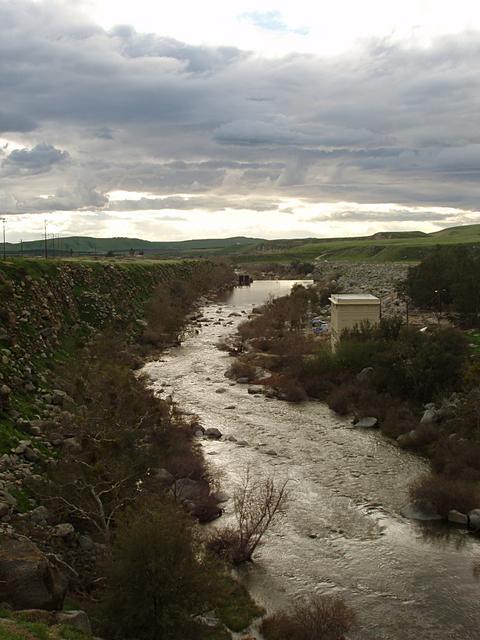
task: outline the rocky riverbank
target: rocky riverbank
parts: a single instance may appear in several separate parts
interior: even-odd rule
[[[64,637],[58,629],[64,625],[74,626],[79,633],[90,634],[88,618],[81,612],[76,615],[45,612],[61,610],[68,591],[87,594],[101,577],[98,568],[106,550],[107,528],[100,537],[108,509],[115,511],[137,497],[141,474],[144,494],[148,483],[153,493],[167,491],[178,493],[179,503],[189,498],[196,507],[197,494],[209,494],[208,482],[202,479],[201,454],[194,448],[192,427],[168,401],[156,399],[132,373],[150,348],[144,342],[165,338],[166,320],[174,340],[191,313],[193,301],[203,293],[226,285],[232,276],[227,268],[207,261],[194,261],[138,264],[8,262],[0,268],[0,286],[3,294],[0,322],[0,601],[13,610],[0,612],[0,624],[16,633],[17,625],[42,624]],[[128,446],[129,464],[136,467],[137,476],[121,478],[115,476],[122,463],[122,447]],[[89,467],[95,457],[111,467],[82,477],[82,466]],[[185,463],[195,478],[188,487],[181,480]],[[151,474],[150,456],[160,446],[155,456],[161,468]],[[111,494],[118,503],[105,502],[102,496]],[[202,510],[215,509],[213,501]],[[88,502],[88,492],[93,498],[93,509]],[[112,448],[112,460],[104,456]],[[87,498],[79,491],[84,485]],[[157,318],[158,307],[164,312]]]

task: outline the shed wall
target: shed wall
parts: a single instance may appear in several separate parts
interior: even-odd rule
[[[369,322],[376,325],[380,319],[380,304],[345,304],[341,305],[333,303],[331,307],[331,327],[332,345],[338,341],[343,330],[352,328],[364,322]]]

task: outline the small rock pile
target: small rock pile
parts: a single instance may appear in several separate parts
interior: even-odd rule
[[[398,298],[395,288],[397,284],[406,278],[408,271],[408,265],[396,263],[362,263],[340,262],[329,262],[317,259],[315,263],[314,280],[333,278],[340,291],[346,293],[370,293],[380,298],[382,302],[382,314],[391,315],[405,312],[405,304]]]

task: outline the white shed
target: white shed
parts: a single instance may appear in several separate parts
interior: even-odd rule
[[[370,294],[335,294],[330,297],[331,305],[331,337],[332,347],[334,348],[344,330],[349,329],[364,322],[369,322],[376,325],[379,322],[381,315],[380,299]]]

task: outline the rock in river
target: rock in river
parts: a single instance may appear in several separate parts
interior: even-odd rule
[[[360,428],[374,428],[378,426],[378,419],[375,417],[364,417],[354,423],[354,426]]]
[[[218,428],[212,427],[205,429],[205,435],[210,438],[215,439],[219,439],[223,436],[221,432]]]

